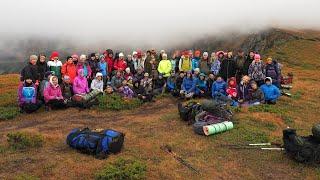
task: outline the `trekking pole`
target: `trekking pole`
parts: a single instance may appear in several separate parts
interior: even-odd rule
[[[190,164],[186,161],[180,157],[174,152],[173,152],[171,147],[168,145],[164,145],[166,146],[161,146],[160,149],[161,149],[173,156],[173,158],[177,160],[180,163],[185,166],[189,169],[193,171],[198,174],[200,174],[199,170],[198,170],[195,168]]]

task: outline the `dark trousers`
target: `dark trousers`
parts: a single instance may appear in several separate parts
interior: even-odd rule
[[[65,105],[64,100],[52,99],[54,100],[50,100],[46,103],[46,107],[47,106],[53,109],[62,109],[66,107],[66,103]]]

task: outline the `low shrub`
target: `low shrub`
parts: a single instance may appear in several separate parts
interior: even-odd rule
[[[44,143],[44,139],[42,135],[38,134],[34,134],[25,132],[14,132],[7,134],[7,140],[10,148],[14,149],[15,150],[24,150],[29,148],[33,148],[42,147]]]
[[[126,99],[116,94],[111,94],[113,95],[100,96],[99,99],[99,109],[104,110],[128,110],[133,109],[142,105],[142,101],[136,98],[128,99]]]
[[[121,158],[119,159],[113,163],[106,166],[95,175],[95,179],[98,180],[107,180],[105,179],[112,180],[123,180],[128,179],[132,180],[145,179],[146,166],[145,164],[141,162],[136,160],[126,159]]]
[[[0,120],[7,120],[12,119],[18,115],[19,115],[19,109],[18,107],[14,107],[8,106],[10,107],[0,107]]]
[[[39,180],[41,179],[37,177],[32,175],[26,174],[20,174],[18,175],[13,179],[18,180]]]

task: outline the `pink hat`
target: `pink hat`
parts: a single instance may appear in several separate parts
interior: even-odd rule
[[[261,57],[259,54],[255,54],[254,57],[254,59],[259,59],[260,61]]]

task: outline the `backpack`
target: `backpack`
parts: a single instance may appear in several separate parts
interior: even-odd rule
[[[195,118],[196,115],[202,111],[201,104],[194,102],[190,102],[184,106],[180,103],[178,105],[178,109],[180,117],[183,121],[188,121],[190,125],[191,124],[194,122]]]
[[[77,128],[71,131],[67,137],[66,143],[72,148],[76,149],[83,153],[95,155],[98,158],[105,158],[111,153],[116,153],[120,152],[123,146],[124,140],[124,134],[120,132],[113,130],[109,129],[100,131],[93,131],[88,128],[81,129]]]
[[[292,158],[298,162],[305,163],[315,163],[319,164],[320,162],[320,141],[319,141],[312,135],[306,137],[300,136],[297,135],[295,129],[287,129],[283,130],[283,137],[284,147],[288,155]]]

